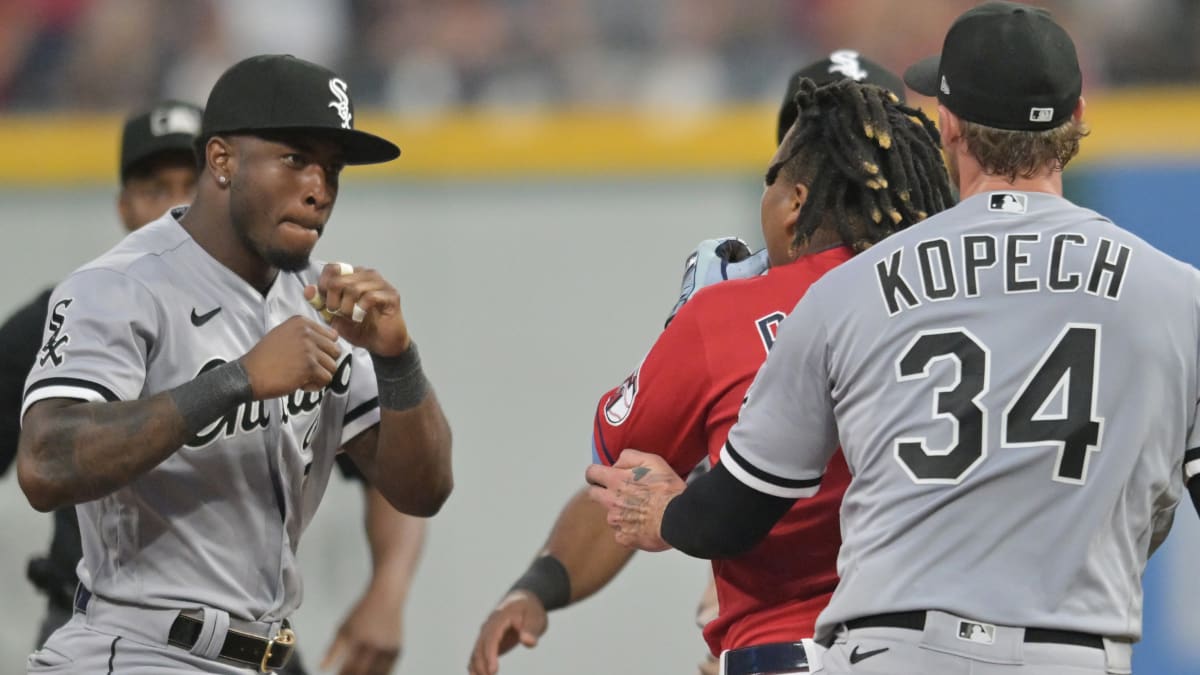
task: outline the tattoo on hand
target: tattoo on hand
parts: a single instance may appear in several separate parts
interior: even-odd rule
[[[650,469],[646,467],[637,467],[632,469],[633,479],[635,481],[639,481],[648,474],[650,473]]]

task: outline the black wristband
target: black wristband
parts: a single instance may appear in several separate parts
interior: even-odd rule
[[[537,557],[527,570],[508,591],[526,590],[539,599],[546,611],[549,611],[564,607],[570,603],[570,580],[568,572],[562,562],[552,555],[548,554]]]
[[[417,406],[424,400],[429,390],[429,383],[423,371],[415,342],[410,342],[409,347],[400,355],[392,357],[371,356],[376,376],[380,407],[393,410],[406,410]]]
[[[192,380],[169,391],[184,420],[189,439],[195,436],[200,430],[240,404],[252,401],[253,395],[248,375],[240,361],[233,361],[204,372]]]

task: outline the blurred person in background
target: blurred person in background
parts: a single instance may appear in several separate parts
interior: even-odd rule
[[[364,592],[344,618],[323,659],[322,668],[340,665],[341,675],[391,672],[401,653],[403,609],[424,540],[425,520],[396,512],[377,490],[371,488],[346,454],[337,457],[342,476],[361,482],[364,493],[364,525],[370,549],[372,576]],[[133,232],[178,205],[189,203],[195,194],[198,171],[193,145],[200,126],[201,108],[170,99],[125,120],[121,138],[117,211],[126,232]],[[20,427],[19,415],[25,379],[40,347],[51,291],[48,287],[0,325],[0,476],[5,473],[15,457]],[[54,510],[51,546],[47,555],[30,560],[26,576],[47,598],[47,612],[39,627],[36,643],[39,648],[50,634],[71,619],[74,593],[79,581],[76,570],[82,554],[76,510],[74,506]],[[305,675],[302,660],[295,656],[280,673],[287,675]]]
[[[360,82],[361,100],[407,114],[433,114],[463,106],[640,105],[706,109],[730,101],[771,97],[788,64],[806,61],[843,44],[868,44],[881,62],[909,62],[941,41],[935,28],[975,4],[975,0],[924,0],[919,13],[897,0],[762,0],[750,4],[726,0],[672,0],[650,4],[633,0],[326,0],[242,2],[235,0],[0,0],[0,105],[9,109],[120,108],[166,96],[191,100],[205,94],[225,63],[260,50],[294,53],[307,59],[343,65]],[[1081,65],[1089,82],[1115,84],[1200,82],[1200,5],[1192,0],[1043,0],[1081,40]]]

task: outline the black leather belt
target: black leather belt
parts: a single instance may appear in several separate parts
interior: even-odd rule
[[[1036,628],[1025,628],[1024,641],[1028,643],[1046,643],[1074,645],[1104,650],[1103,638],[1098,635],[1074,631]],[[916,630],[923,630],[925,625],[926,611],[910,611],[876,615],[856,619],[845,622],[847,629],[853,629],[877,627],[902,628]]]
[[[724,654],[724,668],[723,675],[765,675],[773,673],[788,673],[802,670],[807,673],[808,664],[806,652],[801,642],[792,643],[772,643],[731,650]]]
[[[286,665],[295,650],[296,642],[294,634],[285,619],[282,629],[275,638],[268,638],[231,628],[227,632],[217,660],[255,669],[264,673],[281,669]],[[202,632],[204,624],[203,619],[182,611],[173,622],[168,632],[168,644],[189,650],[196,644]],[[76,589],[74,605],[76,611],[84,614],[93,594],[81,584]]]
[[[233,629],[227,631],[218,659],[239,665],[255,668],[264,673],[283,668],[291,657],[296,643],[294,634],[284,621],[284,626],[276,637],[271,639]],[[190,650],[196,643],[200,636],[204,626],[203,620],[181,612],[171,625],[168,636],[168,644]]]

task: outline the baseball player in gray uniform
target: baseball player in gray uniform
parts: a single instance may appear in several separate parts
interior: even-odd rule
[[[1071,37],[1043,11],[1012,3],[987,3],[964,13],[949,30],[941,55],[911,67],[905,78],[915,90],[937,96],[944,146],[962,203],[884,241],[817,281],[788,316],[714,470],[684,490],[643,453],[628,453],[616,469],[588,469],[620,541],[657,551],[669,545],[707,558],[734,555],[752,545],[795,499],[814,495],[831,454],[840,442],[853,476],[843,504],[839,586],[817,625],[818,639],[830,646],[817,673],[1021,675],[1130,673],[1131,644],[1141,636],[1142,574],[1148,557],[1166,536],[1186,481],[1197,496],[1200,381],[1200,275],[1100,216],[1063,199],[1061,171],[1085,134],[1080,70]]]
[[[302,598],[295,548],[325,489],[337,452],[344,449],[367,478],[399,511],[428,517],[440,508],[451,488],[449,427],[421,367],[394,289],[376,271],[343,264],[319,265],[309,260],[336,200],[342,166],[388,161],[400,154],[393,143],[353,128],[354,111],[345,81],[323,67],[288,56],[259,56],[237,63],[222,75],[210,94],[198,140],[202,169],[195,200],[135,232],[104,255],[74,272],[52,295],[45,339],[27,383],[17,464],[20,485],[39,511],[77,503],[84,553],[73,618],[28,659],[29,672],[72,673],[270,672],[285,664],[297,642],[287,620]]]

